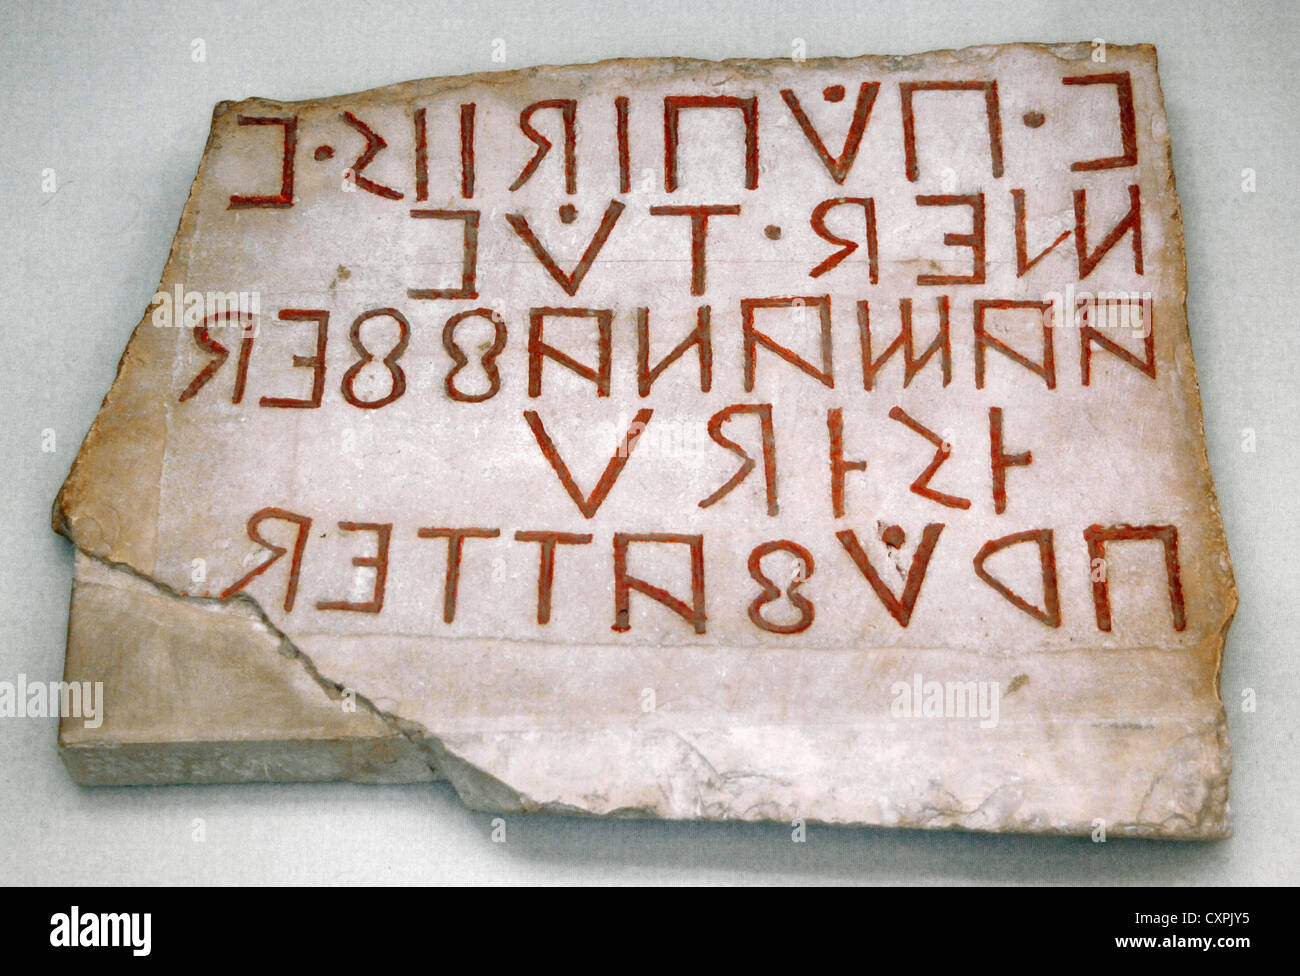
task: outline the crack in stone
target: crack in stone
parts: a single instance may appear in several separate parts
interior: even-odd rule
[[[237,604],[250,611],[254,620],[262,625],[278,642],[278,650],[284,656],[297,662],[331,701],[336,701],[345,690],[351,690],[360,704],[371,714],[414,746],[435,778],[448,780],[464,803],[467,796],[490,796],[504,807],[527,808],[528,799],[503,782],[452,751],[442,740],[432,734],[422,724],[380,708],[368,697],[325,676],[310,657],[279,627],[270,619],[256,599],[242,592],[225,599],[186,594],[124,562],[115,560],[85,548],[66,531],[62,531],[79,553],[108,568],[124,572],[171,599],[200,606],[225,608]],[[62,530],[67,526],[64,522],[58,526]],[[540,810],[543,804],[533,804]]]

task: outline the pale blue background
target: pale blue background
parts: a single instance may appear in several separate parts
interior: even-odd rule
[[[61,674],[72,548],[48,529],[49,506],[112,378],[125,341],[154,290],[204,143],[214,102],[257,95],[296,99],[354,91],[420,77],[623,56],[780,57],[803,37],[809,56],[906,53],[995,42],[1091,40],[1157,44],[1187,234],[1190,326],[1204,400],[1208,442],[1242,597],[1222,679],[1236,757],[1231,794],[1238,835],[1211,846],[813,828],[805,844],[791,844],[789,827],[604,822],[558,818],[511,818],[507,845],[490,843],[490,817],[463,809],[447,785],[377,788],[346,785],[79,789],[56,758],[54,721],[0,719],[0,882],[530,882],[1257,883],[1297,881],[1297,632],[1300,626],[1296,485],[1300,478],[1297,316],[1295,306],[1300,17],[1295,3],[996,2],[835,2],[437,3],[56,4],[7,0],[0,9],[0,204],[6,241],[0,268],[0,446],[5,489],[0,576],[0,679],[52,680]],[[1238,705],[1243,687],[1257,690],[1258,712],[1243,715]],[[41,192],[42,169],[57,172],[58,193]],[[207,63],[191,62],[192,39],[205,40]],[[57,431],[57,452],[39,450],[46,427]],[[206,821],[206,843],[190,840],[194,817]],[[1241,191],[1245,168],[1256,170],[1257,193]],[[490,60],[495,37],[506,43],[506,64]],[[1255,430],[1257,451],[1241,449],[1246,427]]]

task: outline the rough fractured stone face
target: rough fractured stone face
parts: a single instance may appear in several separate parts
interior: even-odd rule
[[[59,742],[79,783],[449,778],[467,803],[489,810],[1199,838],[1226,836],[1230,760],[1217,674],[1236,593],[1206,457],[1186,315],[1182,232],[1154,48],[1009,45],[905,57],[759,62],[629,61],[432,80],[314,102],[222,102],[161,283],[55,507],[55,526],[78,546],[66,679],[105,682],[102,726],[65,718]]]

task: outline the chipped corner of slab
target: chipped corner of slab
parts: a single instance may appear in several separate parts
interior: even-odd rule
[[[103,682],[105,710],[96,723],[64,717],[59,748],[79,783],[449,779],[466,802],[482,810],[1200,839],[1227,837],[1230,752],[1217,678],[1236,595],[1206,455],[1186,318],[1184,249],[1153,47],[998,46],[893,58],[715,62],[638,60],[429,80],[314,102],[222,102],[162,280],[55,507],[54,525],[78,546],[65,681]],[[212,294],[256,295],[255,332],[212,324],[206,346],[186,328],[159,327],[160,306]],[[1032,302],[1070,309],[1081,294],[1150,297],[1114,334],[1029,324]],[[900,330],[901,300],[910,299],[920,358],[947,315],[951,377],[940,381],[941,350],[903,381],[903,349],[866,376]],[[267,554],[245,523],[267,509],[275,545],[290,551],[294,515],[313,520],[289,599],[284,562],[249,576]],[[711,387],[692,347],[641,390],[637,329],[657,363],[694,327],[711,308]],[[722,493],[738,454],[707,431],[709,418],[738,403],[718,424],[758,460],[745,481]],[[553,544],[549,621],[540,622],[538,531],[570,533]],[[635,586],[617,595],[619,537],[629,565],[675,596],[676,609]],[[993,406],[1007,455],[1004,511],[989,480]],[[368,342],[402,345],[403,392],[368,410],[395,389]],[[314,311],[329,313],[318,407],[310,338]],[[771,424],[776,490],[767,491],[760,421]],[[838,497],[826,459],[838,435],[845,467]],[[701,601],[682,558],[700,538]],[[495,529],[450,543],[429,526]],[[1076,253],[1077,190],[1093,227]],[[756,605],[766,575],[783,581],[773,602]],[[458,594],[448,603],[448,568],[459,546]],[[878,239],[831,259],[864,228]],[[384,583],[371,562],[386,525]],[[644,430],[614,463],[630,422]],[[794,588],[817,608],[804,627]],[[1124,215],[1137,198],[1142,245]],[[1052,549],[1055,626],[1043,545]],[[705,225],[681,207],[716,205]],[[473,375],[487,354],[500,373]]]

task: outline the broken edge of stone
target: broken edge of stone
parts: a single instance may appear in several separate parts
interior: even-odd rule
[[[149,370],[148,307],[121,356],[116,376],[53,505],[52,527],[75,545],[77,569],[68,630],[71,647],[77,620],[94,622],[101,651],[108,633],[129,637],[82,675],[68,659],[65,681],[124,671],[149,692],[128,705],[141,720],[137,732],[88,730],[78,719],[62,719],[59,734],[60,754],[74,780],[82,785],[154,785],[195,783],[352,781],[366,783],[401,783],[447,779],[469,807],[492,812],[686,819],[656,807],[597,810],[532,798],[466,759],[422,726],[381,710],[355,691],[355,711],[343,708],[345,689],[322,674],[246,593],[227,601],[182,595],[151,576],[168,393],[156,384],[120,382],[124,374],[165,376],[165,370]],[[1141,819],[1106,825],[1115,836],[1201,840],[1229,838],[1228,778],[1232,767],[1221,698],[1218,721],[1186,736],[1195,751],[1210,740],[1223,762],[1189,810],[1156,822]],[[420,80],[303,102],[318,104],[423,97],[477,83],[506,84],[555,72],[607,67],[744,68],[763,66],[762,59],[614,59],[586,65],[550,66]],[[966,810],[925,803],[886,816],[817,820],[813,823],[1086,836],[1096,828],[1092,821],[1045,824],[1033,817],[999,819],[982,804]],[[972,61],[1014,48],[1029,48],[1072,61],[1090,56],[1091,44],[1082,43],[989,45],[908,55],[809,59],[813,68],[864,63],[879,71],[907,70],[926,57]],[[197,215],[194,202],[217,133],[213,124],[157,290],[168,290]],[[211,737],[168,738],[169,717],[202,718],[214,687],[227,689],[220,701],[239,706],[217,716]],[[708,820],[787,821],[784,810],[697,810]],[[1217,635],[1216,695],[1226,633],[1238,602],[1229,564],[1226,620]],[[1187,786],[1168,770],[1154,775],[1151,790],[1178,791]],[[212,121],[238,105],[295,103],[255,98],[215,105]],[[1192,370],[1189,395],[1198,423],[1202,418],[1199,385]],[[1148,53],[1155,62],[1155,46],[1142,44],[1112,48]],[[1174,221],[1181,246],[1184,234],[1177,191]],[[1218,501],[1211,486],[1208,503],[1220,525]],[[1203,427],[1199,465],[1209,471]],[[1186,309],[1186,259],[1179,279]],[[135,644],[144,633],[154,657]]]

